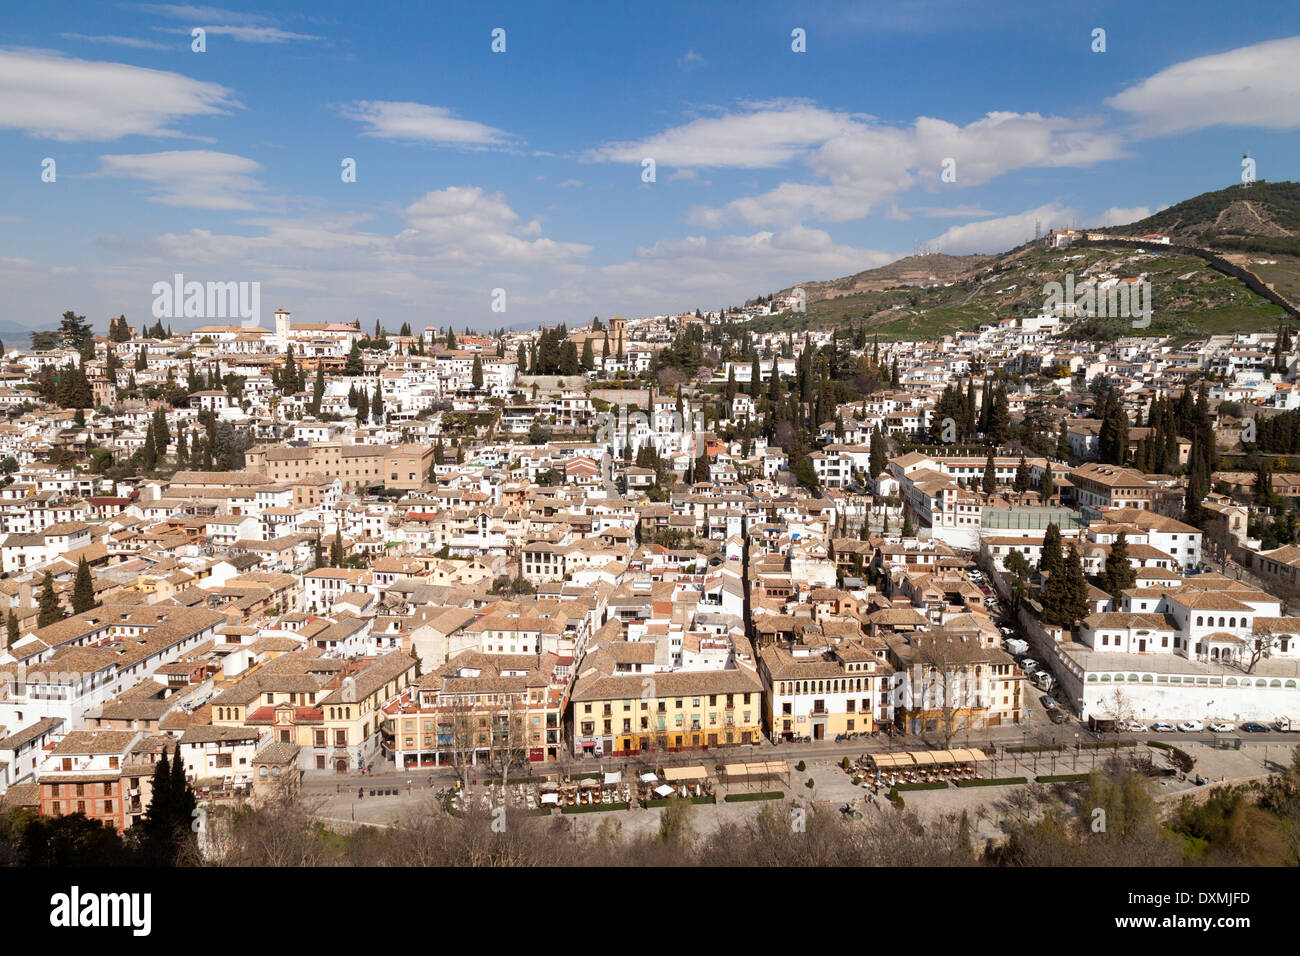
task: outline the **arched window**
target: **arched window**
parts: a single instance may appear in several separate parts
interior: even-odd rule
[[[1203,626],[1203,616],[1198,615],[1196,621],[1197,626]]]

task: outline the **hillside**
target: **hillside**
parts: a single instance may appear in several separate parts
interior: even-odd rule
[[[1094,245],[1051,251],[1034,242],[995,256],[925,256],[904,258],[887,266],[835,280],[801,284],[807,295],[807,313],[784,313],[754,320],[758,331],[859,324],[885,338],[928,338],[974,328],[1020,314],[1037,314],[1045,298],[1044,286],[1072,274],[1078,278],[1103,272],[1125,279],[1145,274],[1152,285],[1154,312],[1152,326],[1135,334],[1191,337],[1222,332],[1275,329],[1285,313],[1236,279],[1214,270],[1198,257],[1162,252],[1158,246],[1142,251]],[[1202,194],[1135,223],[1099,230],[1119,235],[1165,232],[1179,242],[1222,250],[1228,258],[1257,274],[1293,300],[1300,298],[1300,183],[1259,183]],[[1135,332],[1123,322],[1094,320],[1074,328],[1078,333],[1102,339]]]
[[[1170,235],[1173,241],[1218,249],[1300,255],[1300,182],[1256,182],[1247,187],[1237,185],[1188,199],[1134,223],[1097,230],[1114,234],[1139,235],[1156,232]]]
[[[819,282],[808,282],[801,285],[810,301],[826,299],[905,286],[920,286],[948,281],[968,274],[993,258],[986,255],[953,256],[944,254],[928,254],[902,258],[885,266],[868,270],[843,278]]]

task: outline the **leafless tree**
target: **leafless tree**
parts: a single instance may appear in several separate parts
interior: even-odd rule
[[[1254,631],[1246,640],[1246,651],[1244,657],[1237,660],[1238,665],[1248,674],[1253,673],[1259,662],[1272,656],[1273,651],[1278,645],[1282,635],[1265,626]]]
[[[923,715],[937,710],[936,728],[944,748],[948,748],[960,727],[963,711],[965,712],[965,726],[969,727],[971,698],[969,656],[963,652],[967,645],[948,636],[923,640],[918,646],[918,661],[921,666],[921,699],[919,708]]]
[[[491,748],[489,752],[489,764],[500,775],[502,789],[507,786],[509,774],[513,768],[526,766],[528,761],[528,746],[527,709],[518,698],[523,695],[510,693],[506,695],[506,706],[491,717]]]

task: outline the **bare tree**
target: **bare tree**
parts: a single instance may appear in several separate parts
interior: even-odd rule
[[[1246,641],[1246,651],[1244,657],[1236,659],[1238,664],[1247,674],[1253,673],[1256,667],[1261,660],[1270,658],[1282,635],[1272,630],[1265,625],[1253,631]]]
[[[469,770],[474,764],[479,718],[478,712],[472,701],[464,695],[456,695],[447,699],[442,707],[438,725],[439,744],[444,736],[448,738],[453,765],[463,786],[468,784]]]
[[[524,695],[512,693],[506,695],[505,709],[493,715],[491,719],[491,736],[489,756],[490,765],[500,775],[502,788],[506,787],[511,769],[526,766],[528,759],[528,739],[526,723],[526,707],[521,708],[518,698]]]
[[[933,711],[937,712],[936,727],[944,748],[948,748],[960,727],[963,711],[965,726],[969,728],[971,696],[969,656],[964,640],[955,640],[950,636],[923,639],[919,644],[917,659],[921,667],[922,688],[919,710],[927,724],[929,718],[925,716]]]

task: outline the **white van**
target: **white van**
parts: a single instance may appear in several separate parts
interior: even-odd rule
[[[1054,684],[1054,679],[1051,674],[1045,671],[1039,671],[1033,674],[1031,678],[1038,687],[1045,692],[1050,690]]]

